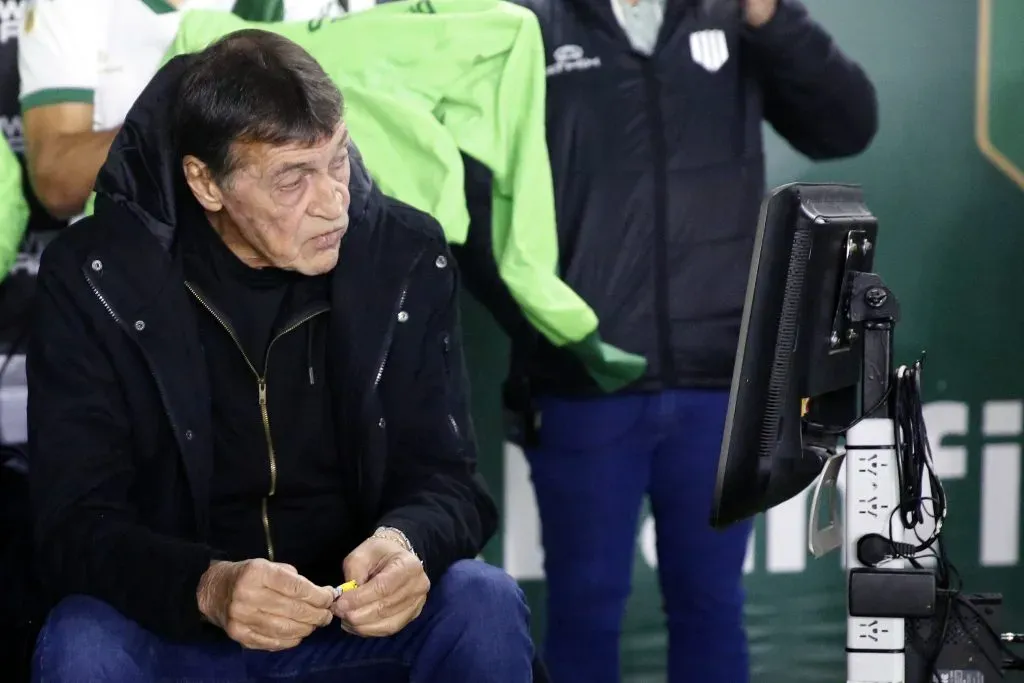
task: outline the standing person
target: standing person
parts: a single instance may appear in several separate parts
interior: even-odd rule
[[[340,0],[31,0],[25,7],[19,50],[21,101],[29,177],[38,199],[52,216],[65,219],[81,214],[91,193],[97,173],[128,110],[155,72],[176,33],[182,12],[191,9],[216,9],[234,12],[253,20],[309,19],[338,16],[344,13]]]
[[[524,386],[538,430],[527,450],[542,523],[548,591],[546,657],[554,683],[605,683],[619,680],[619,637],[628,594],[641,501],[649,495],[658,532],[658,570],[669,630],[669,681],[739,683],[748,679],[748,656],[743,621],[742,567],[750,531],[749,522],[718,532],[708,522],[758,210],[766,187],[761,122],[767,121],[795,148],[812,159],[839,158],[864,151],[877,129],[876,91],[862,70],[844,55],[798,0],[521,0],[538,14],[548,54],[547,133],[555,186],[562,276],[598,313],[601,337],[616,347],[646,356],[648,373],[625,392],[602,396],[570,356],[542,342],[515,348],[511,387]]]

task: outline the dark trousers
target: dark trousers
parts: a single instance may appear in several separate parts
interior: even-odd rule
[[[613,683],[620,678],[619,639],[630,586],[639,514],[644,494],[649,496],[657,530],[658,573],[669,629],[669,682],[741,683],[748,680],[748,654],[743,621],[742,567],[751,526],[748,522],[721,532],[709,528],[709,518],[728,397],[727,391],[678,390],[652,394],[626,395],[583,400],[541,399],[540,446],[527,452],[541,520],[547,582],[547,634],[543,655],[554,683]]]
[[[82,596],[68,597],[52,611],[39,638],[32,672],[35,683],[105,682],[109,683],[190,682],[240,683],[257,681],[326,683],[530,683],[533,646],[529,634],[529,613],[520,589],[505,572],[477,560],[457,562],[432,589],[423,613],[397,635],[387,638],[360,638],[343,633],[337,623],[319,630],[293,649],[275,653],[247,650],[230,641],[207,644],[177,644],[163,641],[99,600]]]

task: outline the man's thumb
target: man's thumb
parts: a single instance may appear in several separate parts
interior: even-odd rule
[[[343,566],[343,572],[346,581],[354,581],[361,585],[365,583],[368,579],[371,566],[371,559],[368,554],[362,548],[358,548],[348,555],[344,561]]]

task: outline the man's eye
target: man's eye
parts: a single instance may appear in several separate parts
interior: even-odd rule
[[[302,183],[302,178],[293,181],[287,182],[280,185],[279,189],[286,192],[295,191],[300,187]]]

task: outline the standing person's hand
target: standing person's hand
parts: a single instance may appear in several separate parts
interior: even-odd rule
[[[747,23],[752,27],[758,28],[770,21],[776,12],[779,0],[744,0],[745,4],[745,15]]]
[[[333,607],[334,614],[341,620],[346,631],[365,637],[385,637],[397,633],[421,613],[431,585],[418,558],[400,540],[376,536],[363,542],[344,560],[344,573],[346,581],[357,581],[358,587],[341,595]]]
[[[223,629],[229,637],[249,649],[276,651],[293,648],[317,628],[328,625],[332,619],[331,608],[335,595],[331,588],[317,586],[299,574],[294,567],[261,559],[239,562],[214,562],[200,580],[197,595],[200,612],[212,623]]]

